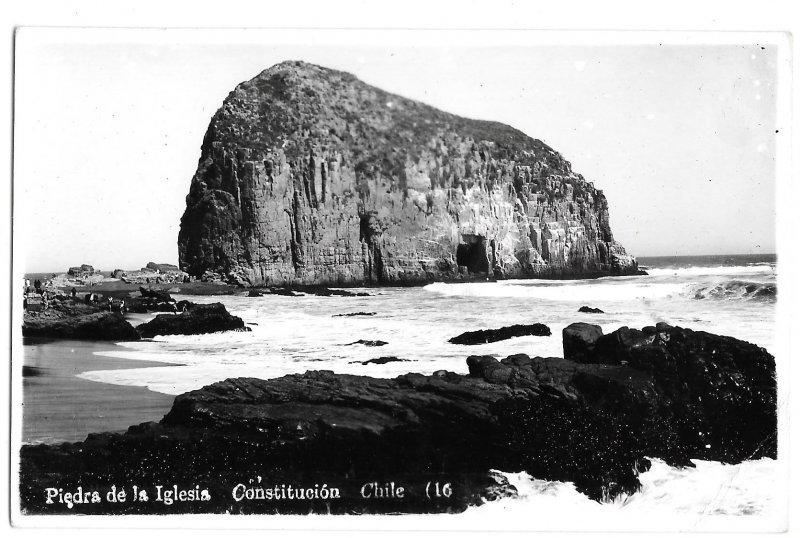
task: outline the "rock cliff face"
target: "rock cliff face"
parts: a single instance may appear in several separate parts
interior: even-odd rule
[[[530,277],[562,278],[636,273],[638,264],[612,237],[606,198],[553,149],[515,129],[500,123],[465,119],[367,85],[350,74],[300,62],[284,62],[237,86],[213,117],[203,142],[198,169],[193,177],[178,239],[181,268],[196,277],[208,271],[223,274],[228,280],[254,285],[375,284],[391,285],[473,277],[521,278]]]

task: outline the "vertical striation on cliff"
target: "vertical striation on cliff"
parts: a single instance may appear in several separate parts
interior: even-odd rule
[[[517,278],[565,278],[637,273],[637,263],[612,237],[606,198],[552,148],[505,124],[462,118],[368,85],[350,74],[293,60],[278,64],[236,87],[213,117],[202,144],[200,161],[190,187],[178,239],[181,269],[196,277],[212,271],[233,282],[252,285],[361,284],[397,285],[476,277]]]

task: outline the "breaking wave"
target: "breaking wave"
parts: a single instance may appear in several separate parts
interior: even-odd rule
[[[694,299],[750,300],[768,302],[775,302],[777,298],[777,285],[774,283],[769,283],[740,280],[731,280],[714,284],[700,286],[692,290]]]
[[[532,478],[525,473],[503,473],[519,494],[514,498],[506,498],[469,509],[468,514],[486,516],[503,515],[512,524],[514,514],[534,514],[538,530],[561,531],[652,530],[656,524],[660,531],[743,531],[754,530],[777,532],[785,528],[785,511],[778,500],[781,489],[775,485],[780,482],[781,463],[765,458],[729,465],[712,461],[693,460],[694,467],[676,468],[654,458],[651,469],[639,476],[642,486],[641,491],[609,502],[597,503],[577,491],[572,483],[547,481]],[[575,513],[583,514],[583,518],[574,518]]]
[[[503,297],[526,298],[573,302],[648,299],[664,298],[686,292],[684,284],[677,283],[650,282],[641,280],[636,282],[619,279],[615,281],[608,280],[578,281],[539,281],[535,280],[519,281],[506,281],[490,283],[434,283],[424,287],[425,291],[452,297]]]
[[[775,265],[766,263],[741,266],[705,266],[671,267],[648,268],[647,273],[651,276],[674,276],[683,277],[698,276],[725,275],[758,274],[775,275]]]

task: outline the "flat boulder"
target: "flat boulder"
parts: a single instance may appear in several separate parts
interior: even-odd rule
[[[139,325],[136,329],[143,338],[151,338],[158,335],[173,335],[177,334],[192,335],[234,330],[239,331],[249,331],[242,319],[229,313],[223,304],[217,303],[203,305],[197,304],[179,314],[158,314],[152,321]]]
[[[604,313],[604,311],[598,308],[595,308],[587,306],[581,306],[578,311],[578,312],[583,313]]]
[[[495,329],[471,331],[465,332],[449,340],[449,343],[465,345],[476,345],[500,341],[516,337],[529,336],[551,336],[551,331],[545,324],[538,323],[527,325],[514,325]]]

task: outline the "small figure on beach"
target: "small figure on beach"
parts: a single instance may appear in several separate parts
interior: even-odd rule
[[[125,313],[125,302],[126,301],[122,300],[120,302],[120,313]]]
[[[107,301],[108,303],[109,312],[111,312],[113,308],[113,300],[110,296]]]
[[[71,290],[71,295],[74,300],[76,297],[77,291],[75,287],[74,286]]]

